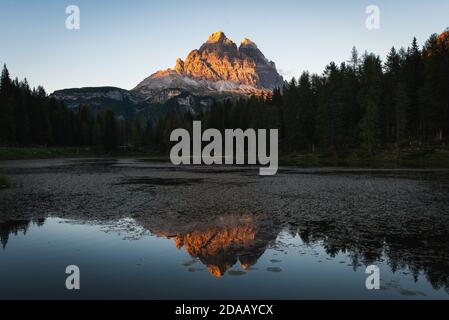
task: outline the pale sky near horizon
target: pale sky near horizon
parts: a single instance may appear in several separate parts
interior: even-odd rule
[[[432,33],[439,33],[449,26],[449,0],[397,0],[393,1],[381,0],[309,1],[287,0],[268,1],[262,0],[228,1],[184,0],[145,1],[105,0],[52,0],[46,1],[0,0],[0,63],[6,63],[12,76],[22,78],[26,77],[32,86],[43,85],[47,92],[65,88],[93,86],[113,86],[130,89],[155,71],[174,66],[177,57],[184,59],[189,52],[202,44],[212,32],[221,30],[237,44],[246,36],[255,42],[268,59],[273,60],[281,74],[288,80],[306,70],[315,73],[321,73],[330,61],[341,62],[348,60],[352,46],[356,46],[361,54],[366,50],[378,54],[383,58],[393,45],[398,48],[407,47],[415,35],[421,46]],[[68,5],[76,5],[80,8],[81,18],[80,30],[67,30],[65,26],[66,15],[65,10]],[[364,26],[367,15],[364,11],[368,5],[377,5],[380,9],[380,30],[369,30]]]

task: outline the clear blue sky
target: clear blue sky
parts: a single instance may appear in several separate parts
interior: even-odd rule
[[[321,73],[327,63],[331,61],[340,62],[347,60],[352,46],[356,45],[360,52],[367,50],[384,56],[393,44],[397,47],[408,46],[413,36],[417,37],[421,46],[431,33],[439,33],[449,26],[449,0],[374,0],[310,1],[288,0],[219,0],[166,0],[162,1],[134,0],[52,0],[48,1],[22,0],[0,0],[0,63],[6,62],[12,75],[20,78],[27,77],[31,85],[42,85],[49,91],[72,87],[111,85],[129,89],[157,70],[174,66],[177,57],[185,58],[189,51],[200,46],[212,32],[219,30],[238,43],[246,36],[255,41],[267,57],[276,62],[278,68],[285,78],[289,79],[305,70]],[[78,5],[81,12],[81,29],[76,31],[65,29],[65,7],[72,4]],[[365,26],[366,15],[365,8],[372,3],[380,7],[381,30],[368,30]]]

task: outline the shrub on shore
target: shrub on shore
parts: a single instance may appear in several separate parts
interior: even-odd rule
[[[0,189],[7,188],[9,188],[11,186],[11,182],[10,179],[5,176],[0,175]]]

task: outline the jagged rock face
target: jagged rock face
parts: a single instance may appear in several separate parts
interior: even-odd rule
[[[179,72],[190,76],[194,78],[206,79],[212,81],[231,81],[242,84],[257,86],[259,80],[255,69],[256,65],[254,60],[244,55],[240,55],[239,50],[234,42],[225,37],[224,33],[214,33],[209,38],[207,42],[201,46],[199,50],[193,50],[187,57],[184,63],[180,60],[175,68]]]
[[[269,94],[272,89],[282,86],[283,80],[276,70],[275,63],[267,60],[254,42],[245,38],[241,43],[239,47],[222,32],[216,32],[211,35],[201,47],[190,52],[185,61],[178,59],[174,68],[156,72],[137,86],[134,90],[149,97],[153,96],[156,91],[169,88],[178,88],[190,91],[195,94],[205,95],[224,92],[231,92],[246,95],[258,95]]]
[[[175,67],[157,72],[144,80],[131,91],[113,87],[83,88],[76,88],[55,91],[51,96],[62,101],[70,108],[77,108],[80,104],[89,105],[94,112],[107,108],[113,110],[117,116],[129,119],[133,118],[136,113],[142,114],[148,118],[153,118],[167,110],[193,110],[195,104],[199,102],[203,107],[208,107],[213,104],[213,99],[225,99],[251,95],[262,96],[269,96],[274,88],[283,86],[283,78],[279,75],[273,62],[266,59],[255,43],[245,37],[239,47],[222,32],[217,32],[212,34],[204,44],[198,49],[191,51],[185,60],[177,59]],[[164,109],[156,109],[162,105]]]

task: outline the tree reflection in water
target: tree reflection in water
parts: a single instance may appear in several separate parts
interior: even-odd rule
[[[0,242],[4,250],[5,249],[11,234],[18,235],[16,234],[22,233],[25,235],[30,226],[31,222],[38,226],[42,226],[45,222],[44,218],[40,219],[32,220],[11,220],[3,222],[0,222]]]
[[[386,259],[393,273],[402,268],[409,268],[416,281],[422,271],[435,289],[444,288],[449,294],[449,228],[441,224],[431,232],[423,232],[423,226],[408,222],[407,226],[392,225],[384,228],[374,219],[365,223],[346,224],[344,220],[307,221],[300,218],[289,218],[289,222],[281,222],[275,215],[265,214],[247,213],[215,214],[208,214],[196,219],[191,219],[187,222],[163,217],[152,216],[150,220],[138,219],[138,222],[155,235],[172,239],[178,248],[184,248],[193,258],[197,258],[208,267],[209,272],[218,278],[238,262],[244,270],[255,264],[269,246],[274,244],[280,232],[287,229],[292,236],[298,235],[306,245],[320,243],[328,255],[333,257],[340,253],[346,254],[351,258],[354,271],[360,266],[373,264]],[[400,231],[405,227],[407,232]]]
[[[184,248],[189,255],[201,261],[212,275],[222,277],[230,268],[239,263],[241,268],[245,270],[256,264],[258,260],[268,248],[275,245],[278,235],[286,230],[293,236],[299,236],[305,245],[320,244],[329,256],[334,257],[341,252],[351,258],[354,270],[363,265],[375,264],[385,259],[393,272],[405,268],[409,269],[416,282],[419,274],[423,273],[436,290],[444,288],[449,294],[449,227],[442,222],[434,224],[434,228],[425,232],[427,226],[420,221],[408,221],[406,225],[399,225],[392,221],[390,227],[386,227],[376,219],[367,220],[365,224],[358,221],[349,224],[344,220],[314,220],[298,217],[291,217],[286,221],[282,221],[278,215],[244,212],[243,213],[215,214],[193,214],[189,217],[183,213],[182,219],[161,214],[152,214],[145,218],[139,217],[134,220],[154,235],[171,239],[178,249]],[[32,223],[41,227],[45,222],[45,218],[34,220],[16,220],[0,222],[0,241],[5,250],[11,234],[26,233]]]

